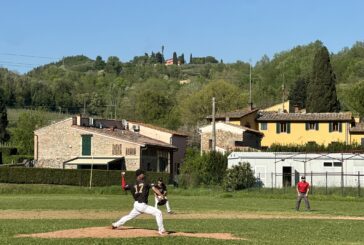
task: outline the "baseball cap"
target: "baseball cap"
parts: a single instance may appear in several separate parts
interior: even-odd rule
[[[301,176],[301,179],[305,179],[305,176]]]
[[[143,170],[139,169],[137,169],[135,173],[137,177],[138,176],[142,174],[146,174],[145,173]]]

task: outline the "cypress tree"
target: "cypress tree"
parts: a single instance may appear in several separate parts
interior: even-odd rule
[[[298,79],[294,84],[291,90],[290,91],[289,96],[290,104],[293,106],[297,106],[301,109],[306,107],[307,86],[307,81],[304,79]]]
[[[319,48],[314,57],[312,73],[311,78],[307,86],[307,93],[306,108],[307,112],[338,112],[340,109],[340,104],[337,98],[336,91],[336,78],[331,65],[329,53],[326,47],[322,46],[324,47]]]
[[[191,52],[189,60],[189,64],[192,64],[193,63],[193,59],[192,54]]]
[[[0,142],[2,143],[7,142],[10,138],[10,136],[6,129],[8,125],[7,112],[3,96],[3,92],[1,89],[0,94]]]
[[[176,65],[178,64],[178,60],[176,52],[173,52],[173,64]]]

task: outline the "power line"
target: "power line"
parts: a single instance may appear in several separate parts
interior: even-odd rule
[[[5,61],[0,60],[0,63],[3,64],[8,64],[23,65],[27,65],[36,66],[40,66],[41,64],[24,63],[20,62]]]
[[[0,53],[0,55],[9,56],[18,56],[22,57],[35,58],[48,59],[52,60],[57,59],[61,59],[63,58],[55,57],[40,56],[32,55],[23,54],[7,53]]]
[[[9,66],[18,67],[27,67],[31,68],[35,66],[30,65],[26,65],[12,64],[4,64],[0,63],[0,67],[4,68],[5,66],[5,68]]]

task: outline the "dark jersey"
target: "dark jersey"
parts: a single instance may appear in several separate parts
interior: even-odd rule
[[[165,184],[163,183],[160,185],[155,185],[156,188],[160,191],[162,195],[166,195],[167,191],[167,188]]]
[[[125,190],[130,190],[134,198],[134,200],[140,203],[148,203],[149,189],[155,185],[147,183],[146,183],[143,181],[135,181],[137,182],[133,185],[127,185],[125,186]]]

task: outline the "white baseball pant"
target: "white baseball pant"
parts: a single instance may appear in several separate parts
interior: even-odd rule
[[[129,214],[124,216],[112,225],[118,227],[123,225],[128,221],[135,218],[141,214],[144,213],[149,214],[155,216],[158,227],[159,232],[163,232],[165,231],[164,227],[163,222],[162,212],[159,210],[155,208],[144,203],[140,203],[136,201],[133,208]]]

